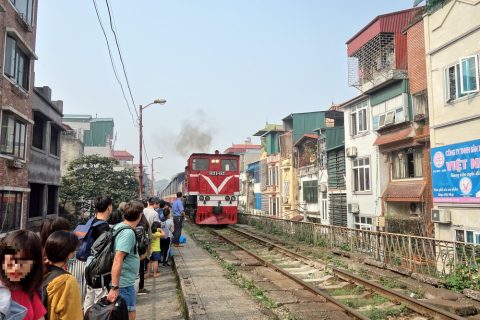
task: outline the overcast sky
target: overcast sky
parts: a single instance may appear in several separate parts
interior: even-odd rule
[[[184,169],[187,154],[198,151],[224,150],[233,143],[240,143],[268,123],[281,123],[281,119],[291,113],[324,110],[333,102],[337,103],[350,99],[358,93],[347,85],[347,70],[346,41],[378,15],[411,7],[414,0],[338,0],[334,1],[316,0],[247,0],[235,1],[229,0],[119,1],[111,0],[114,21],[135,103],[144,105],[159,97],[168,100],[164,106],[153,105],[144,110],[144,136],[149,159],[162,155],[164,159],[155,161],[156,179],[168,178]],[[93,116],[114,118],[116,134],[115,149],[130,151],[138,163],[138,133],[113,73],[106,45],[92,1],[41,0],[39,4],[36,52],[40,58],[35,64],[35,86],[51,86],[54,99],[64,100],[64,114],[89,114]],[[113,51],[115,46],[108,19],[105,1],[96,0]],[[122,76],[118,55],[114,50],[116,67]]]

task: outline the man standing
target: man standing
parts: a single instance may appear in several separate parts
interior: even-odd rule
[[[111,288],[106,298],[112,303],[116,301],[120,295],[125,301],[129,312],[129,320],[135,320],[136,316],[136,300],[135,281],[140,265],[140,259],[136,247],[136,238],[134,230],[140,221],[144,207],[142,203],[138,201],[129,201],[125,207],[123,222],[115,226],[114,230],[127,226],[131,227],[131,229],[123,230],[116,236],[114,243],[115,254],[111,274],[112,278],[111,283]]]
[[[101,234],[106,231],[110,230],[110,227],[107,221],[108,221],[112,212],[112,200],[110,196],[106,195],[96,197],[94,204],[96,211],[96,215],[92,223],[92,227],[91,236],[93,241],[92,243],[96,241]],[[105,296],[107,292],[105,288],[94,289],[87,285],[85,298],[83,306],[84,313],[94,304],[100,299]],[[93,225],[101,221],[105,221],[105,223],[98,223],[95,227]]]
[[[179,242],[182,230],[184,218],[184,208],[182,199],[182,192],[177,192],[177,198],[172,205],[174,222],[174,230],[173,241],[172,241],[174,246],[179,247],[181,246]]]
[[[143,211],[144,214],[149,224],[150,228],[155,220],[156,221],[160,222],[159,216],[156,210],[159,208],[160,204],[160,199],[157,197],[150,197],[148,200],[148,205]]]

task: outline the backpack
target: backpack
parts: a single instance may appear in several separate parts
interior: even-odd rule
[[[115,238],[121,231],[128,229],[135,231],[130,226],[126,226],[113,230],[113,229],[107,232],[103,232],[93,244],[91,248],[92,250],[92,256],[88,259],[86,268],[85,269],[85,280],[89,286],[95,289],[107,286],[111,280],[111,270],[113,263],[115,254],[114,247]],[[136,245],[135,246],[135,253],[137,252]]]
[[[75,228],[74,232],[77,236],[80,241],[79,247],[76,253],[76,258],[81,261],[87,261],[87,258],[92,255],[91,250],[94,240],[92,235],[94,228],[108,221],[100,220],[94,223],[93,222],[95,218],[90,218],[85,225],[79,225]]]
[[[59,276],[64,274],[68,274],[68,272],[64,269],[53,266],[50,266],[51,270],[46,274],[45,275],[42,282],[42,302],[44,306],[47,311],[48,312],[48,296],[47,289],[50,282]],[[48,314],[48,313],[44,316],[45,319],[49,319]]]
[[[84,320],[128,320],[128,310],[127,305],[124,299],[120,295],[115,303],[110,303],[105,296],[101,299],[86,311]]]
[[[137,241],[138,254],[141,256],[143,255],[147,252],[150,242],[147,233],[143,225],[137,225],[138,226],[134,229]]]

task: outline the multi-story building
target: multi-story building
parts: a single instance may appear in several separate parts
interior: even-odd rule
[[[480,163],[480,99],[479,91],[480,29],[480,1],[457,0],[455,1],[440,1],[439,5],[433,7],[430,2],[423,20],[424,26],[430,132],[433,202],[432,219],[435,223],[435,238],[445,240],[452,240],[480,244],[480,177],[479,173]]]
[[[80,158],[84,155],[84,151],[83,136],[80,130],[76,130],[65,124],[63,124],[63,130],[61,134],[61,158],[60,171],[62,177],[66,175],[68,171],[69,164],[73,161]]]
[[[29,185],[30,189],[29,204],[27,223],[27,227],[35,229],[39,227],[44,219],[58,214],[58,194],[60,182],[60,166],[61,160],[60,145],[60,139],[63,128],[62,123],[63,101],[51,101],[51,89],[48,87],[35,87],[33,91],[33,115],[34,123],[32,133],[32,140],[30,152],[29,171]]]
[[[2,64],[0,82],[0,121],[1,125],[0,138],[0,233],[26,227],[29,196],[28,164],[30,153],[30,145],[32,138],[32,127],[33,123],[32,106],[34,75],[34,62],[37,58],[35,51],[37,9],[36,0],[15,1],[0,1],[0,60]]]
[[[112,157],[118,161],[118,166],[113,169],[117,170],[121,170],[125,168],[132,169],[133,169],[133,164],[134,156],[127,151],[125,150],[114,150],[112,153]]]
[[[260,183],[260,161],[256,161],[247,165],[247,169],[246,171],[247,177],[246,192],[246,198],[245,211],[249,213],[258,214],[262,211],[262,195]]]

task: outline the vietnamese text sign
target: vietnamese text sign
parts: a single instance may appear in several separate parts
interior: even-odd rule
[[[433,198],[434,202],[478,203],[480,203],[480,140],[471,141],[444,146],[431,149],[432,184]]]

